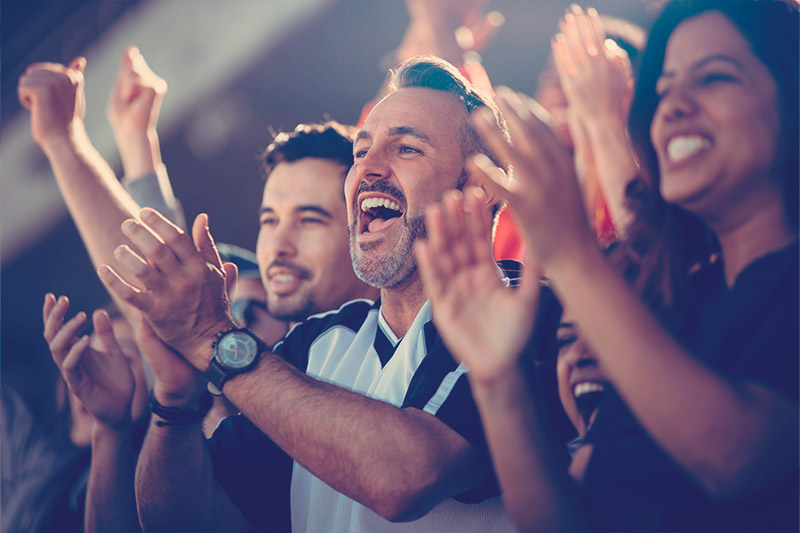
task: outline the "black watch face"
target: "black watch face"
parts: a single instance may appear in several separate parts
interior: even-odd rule
[[[258,354],[258,346],[255,340],[249,335],[243,332],[236,331],[225,334],[219,341],[217,347],[217,360],[224,366],[231,369],[240,369],[245,368],[253,362]]]

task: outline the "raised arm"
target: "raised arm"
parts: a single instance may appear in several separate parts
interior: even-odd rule
[[[45,325],[44,334],[56,363],[71,392],[91,414],[93,420],[91,436],[92,451],[84,519],[85,531],[130,531],[140,529],[133,490],[134,478],[135,452],[133,448],[131,408],[135,383],[131,365],[142,365],[141,361],[129,360],[123,353],[114,335],[109,317],[104,311],[94,312],[93,320],[100,350],[89,347],[89,336],[75,337],[77,330],[86,321],[86,314],[79,313],[64,324],[64,318],[69,305],[66,296],[56,299],[51,293],[45,296],[43,312]]]
[[[481,211],[482,190],[467,191],[464,202],[456,192],[445,199],[444,208],[431,207],[427,215],[428,241],[417,244],[420,271],[431,298],[434,320],[453,354],[470,367],[469,377],[486,433],[493,461],[502,490],[505,503],[517,527],[523,531],[555,530],[573,531],[580,526],[582,517],[576,494],[577,487],[567,475],[566,465],[556,451],[556,440],[529,388],[532,377],[523,375],[518,359],[532,331],[539,291],[538,272],[534,265],[528,262],[522,284],[515,290],[506,288],[498,278],[495,265],[491,258],[488,226]],[[502,175],[498,168],[493,170],[501,181]]]
[[[255,369],[226,381],[224,393],[255,424],[293,458],[334,489],[365,505],[388,520],[410,520],[421,516],[441,501],[475,486],[486,478],[489,468],[466,440],[434,416],[417,409],[404,409],[307,377],[276,355],[267,354]],[[118,260],[136,273],[148,292],[135,291],[109,268],[101,268],[101,277],[110,290],[142,311],[160,337],[176,349],[198,370],[204,371],[208,368],[216,333],[233,327],[225,292],[229,274],[217,255],[204,215],[198,216],[193,229],[194,241],[155,212],[145,209],[141,215],[146,227],[131,220],[124,225],[126,233],[148,256],[149,264],[128,249],[122,251]]]
[[[112,170],[93,146],[84,127],[83,119],[85,107],[83,70],[86,64],[85,58],[78,58],[68,66],[52,63],[39,63],[31,65],[20,79],[17,94],[22,105],[31,111],[31,124],[33,139],[42,148],[50,163],[66,203],[95,266],[112,261],[114,248],[127,241],[118,228],[124,220],[136,215],[138,207],[118,181]],[[136,313],[124,302],[118,301],[128,320],[134,323]]]
[[[167,89],[167,83],[152,71],[136,46],[129,46],[125,50],[120,61],[118,73],[107,104],[107,115],[113,131],[124,169],[123,185],[140,207],[153,207],[182,228],[187,226],[180,203],[174,196],[167,172],[162,160],[159,140],[156,128],[161,105]]]
[[[561,32],[552,39],[552,51],[560,82],[569,105],[569,125],[575,144],[575,160],[585,189],[588,181],[596,182],[607,205],[617,232],[623,234],[631,216],[625,205],[626,186],[637,176],[638,169],[627,140],[627,108],[633,84],[630,61],[625,52],[612,41],[607,41],[599,16],[593,8],[584,13],[580,7],[572,6],[560,23]],[[591,208],[597,206],[597,198],[591,198]],[[581,176],[581,171],[592,172],[592,176]]]
[[[476,127],[491,146],[509,159],[528,194],[516,197],[495,184],[496,192],[518,208],[524,236],[547,272],[564,306],[569,308],[614,387],[649,434],[713,496],[727,498],[754,491],[796,467],[798,443],[798,407],[792,400],[758,382],[721,375],[698,361],[663,329],[641,300],[610,266],[595,245],[582,208],[578,186],[567,154],[563,153],[549,129],[509,90],[500,91],[498,103],[511,128],[516,148],[511,148],[487,120],[476,119]],[[488,173],[484,175],[484,183],[493,184]]]

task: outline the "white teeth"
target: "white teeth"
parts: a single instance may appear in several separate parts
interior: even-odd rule
[[[361,207],[362,211],[366,211],[373,208],[384,207],[388,209],[396,211],[401,212],[401,207],[397,204],[389,199],[383,198],[367,198],[361,201]]]
[[[295,279],[295,276],[291,274],[283,273],[281,274],[277,274],[272,277],[272,280],[276,282],[281,283],[289,282]]]
[[[594,392],[599,392],[604,390],[604,386],[602,384],[594,382],[582,382],[574,385],[573,393],[576,398],[589,393]]]
[[[709,147],[710,143],[708,139],[698,136],[682,136],[676,137],[670,140],[667,146],[667,153],[670,160],[676,162],[683,160],[700,151],[701,150]]]

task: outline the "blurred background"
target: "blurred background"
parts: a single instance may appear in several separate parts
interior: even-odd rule
[[[355,124],[363,105],[376,94],[385,76],[386,58],[399,44],[409,19],[403,0],[47,0],[1,0],[0,7],[0,213],[0,386],[13,388],[26,399],[37,414],[46,415],[53,409],[52,386],[56,371],[42,336],[41,307],[45,293],[66,294],[72,299],[71,313],[103,306],[107,298],[64,206],[46,159],[30,137],[29,113],[19,105],[16,95],[17,80],[29,63],[40,61],[68,63],[76,55],[86,56],[87,129],[95,145],[121,177],[121,168],[104,110],[125,45],[137,44],[153,70],[169,82],[159,121],[161,148],[175,192],[190,222],[199,212],[208,212],[215,239],[254,249],[262,184],[257,157],[275,133],[299,123],[332,119]],[[483,63],[493,83],[532,94],[559,19],[570,2],[566,0],[493,0],[488,7],[505,15],[505,24],[482,52]],[[647,28],[653,15],[649,0],[598,0],[590,4],[603,14],[625,18]]]

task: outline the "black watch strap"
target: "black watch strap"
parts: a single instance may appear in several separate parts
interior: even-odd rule
[[[225,381],[230,377],[231,373],[220,365],[213,357],[209,362],[209,368],[205,371],[205,375],[209,382],[215,386],[217,390],[221,392]]]
[[[163,420],[155,420],[157,426],[162,427],[172,425],[189,425],[202,422],[206,415],[210,410],[213,404],[213,397],[209,394],[204,394],[202,400],[199,410],[170,406],[164,406],[157,401],[151,390],[150,397],[150,401],[153,413]]]

